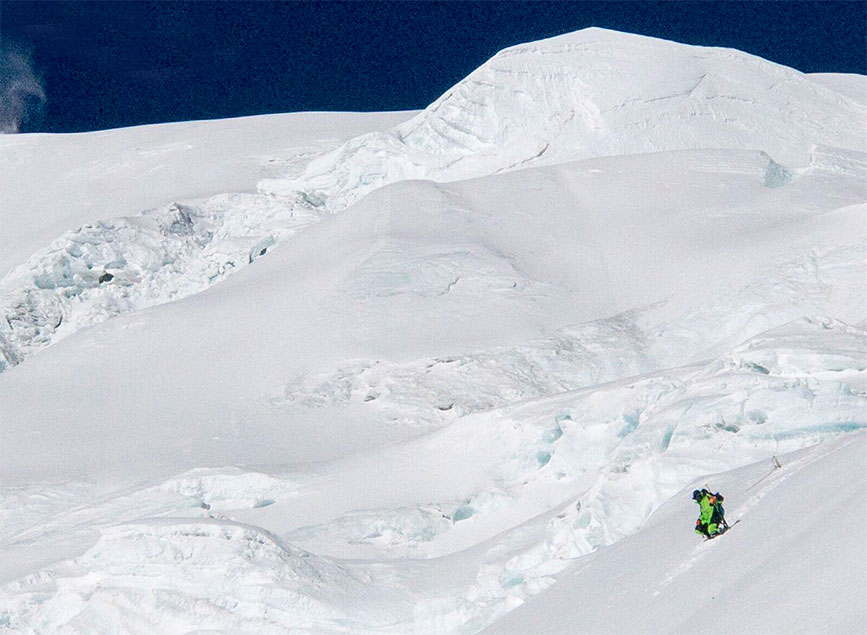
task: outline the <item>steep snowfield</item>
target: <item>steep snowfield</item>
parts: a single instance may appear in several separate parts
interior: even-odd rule
[[[493,626],[485,633],[599,633],[860,633],[867,622],[867,570],[864,566],[863,512],[859,511],[864,482],[851,476],[867,472],[867,437],[863,434],[781,458],[781,470],[767,460],[738,470],[696,480],[660,509],[637,534],[572,565],[544,595],[534,598]],[[696,514],[689,491],[706,483],[726,493],[728,523],[737,523],[731,533],[714,542],[699,542],[687,519]]]
[[[5,143],[4,188],[51,143],[64,148],[41,203],[19,188],[15,200],[43,211],[50,236],[27,232],[3,203],[27,252],[8,251],[9,271],[0,281],[0,408],[0,627],[15,632],[367,632],[472,633],[500,625],[509,632],[571,632],[578,609],[567,597],[591,587],[616,590],[620,552],[641,564],[624,584],[657,578],[660,595],[645,597],[647,622],[611,617],[598,600],[580,609],[588,632],[691,630],[694,613],[681,607],[677,591],[688,588],[697,607],[708,599],[694,588],[694,570],[730,545],[720,588],[749,562],[758,581],[801,566],[790,551],[773,563],[755,557],[769,524],[773,488],[785,509],[795,510],[790,483],[818,507],[831,465],[843,480],[863,483],[863,432],[867,424],[867,114],[858,77],[805,75],[747,55],[592,29],[503,51],[422,112],[387,115],[306,115],[153,127]],[[811,560],[812,582],[782,587],[769,619],[737,607],[743,596],[729,591],[722,630],[792,631],[782,613],[828,576],[847,581],[863,596],[864,579],[841,569],[840,549],[863,550],[863,537],[832,534],[834,551]],[[744,520],[720,542],[695,547],[687,492],[710,473]],[[839,631],[864,627],[864,613],[823,600],[811,616]],[[121,180],[102,169],[80,171],[104,145],[119,158]],[[807,449],[753,490],[770,456]],[[782,534],[795,546],[813,545],[818,524]],[[647,552],[663,532],[674,533],[657,561]]]
[[[5,479],[21,483],[50,474],[65,477],[127,474],[132,463],[141,476],[210,465],[311,461],[331,458],[374,440],[396,439],[470,411],[453,393],[464,381],[443,364],[444,384],[423,395],[416,389],[431,364],[459,355],[492,359],[488,376],[479,376],[476,398],[484,408],[705,359],[770,328],[804,316],[830,316],[856,326],[864,320],[864,229],[863,180],[856,175],[812,169],[783,187],[767,187],[759,153],[716,152],[645,155],[596,160],[446,185],[423,182],[400,183],[377,191],[343,214],[309,227],[280,248],[206,292],[152,311],[128,314],[77,333],[1,376],[0,396],[10,419],[3,436],[10,455],[0,470]],[[367,383],[377,383],[377,367],[406,379],[394,387],[395,396],[367,401]],[[542,358],[537,373],[521,354]],[[97,446],[77,441],[83,436],[101,439]]]
[[[296,214],[284,203],[255,196],[256,180],[339,144],[346,138],[373,129],[389,127],[413,113],[302,113],[242,118],[219,122],[190,122],[70,135],[0,135],[0,189],[4,213],[0,247],[0,299],[6,321],[0,329],[0,370],[73,331],[121,313],[138,310],[202,290],[244,264],[283,235],[310,221],[310,214]],[[106,290],[99,281],[107,273],[116,277],[114,286]],[[190,204],[199,201],[207,201],[201,208]]]
[[[846,96],[864,106],[867,106],[867,77],[862,75],[850,74],[828,73],[814,73],[806,76],[813,81],[818,83],[823,86]]]

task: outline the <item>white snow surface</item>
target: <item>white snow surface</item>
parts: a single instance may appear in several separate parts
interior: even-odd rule
[[[775,161],[793,167],[809,166],[815,144],[865,151],[867,143],[862,125],[867,112],[863,99],[853,99],[851,90],[830,89],[844,82],[812,77],[732,49],[687,46],[667,41],[593,28],[503,50],[464,79],[417,116],[389,131],[360,136],[315,160],[296,177],[264,181],[260,186],[266,191],[285,194],[303,192],[307,198],[335,211],[382,184],[413,178],[449,181],[536,165],[551,165],[585,158],[689,149],[752,149],[764,151]]]
[[[592,29],[503,50],[421,113],[303,114],[154,126],[79,135],[1,137],[0,326],[0,631],[27,633],[271,632],[276,633],[598,633],[703,631],[712,612],[715,632],[861,632],[867,629],[862,492],[867,420],[867,112],[863,76],[808,75],[741,53]],[[704,483],[725,493],[733,532],[706,544],[694,532],[691,490]]]
[[[400,123],[415,113],[300,113],[245,117],[228,120],[182,122],[76,134],[0,135],[0,190],[2,194],[3,224],[0,236],[0,274],[4,274],[63,233],[97,221],[132,215],[171,202],[198,199],[229,191],[252,192],[263,173],[279,173],[285,166],[312,154],[337,145],[351,137]]]
[[[689,489],[703,486],[703,480],[697,480],[658,510],[640,532],[569,566],[546,593],[532,599],[484,633],[700,633],[791,632],[816,633],[861,633],[867,617],[867,568],[858,565],[865,544],[860,530],[863,514],[851,513],[859,507],[864,482],[851,476],[854,470],[867,471],[867,437],[863,435],[815,447],[779,459],[783,467],[778,469],[769,460],[708,478],[729,493],[726,515],[730,524],[737,523],[730,534],[718,540],[697,543],[689,527],[681,521],[690,511]]]

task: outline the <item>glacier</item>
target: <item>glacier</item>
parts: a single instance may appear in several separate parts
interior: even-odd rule
[[[867,572],[843,570],[842,552],[859,548],[841,502],[826,509],[827,536],[813,524],[776,527],[770,519],[843,488],[862,479],[867,405],[867,84],[862,76],[804,74],[740,52],[589,29],[503,50],[420,113],[302,114],[144,127],[79,135],[0,137],[5,236],[0,284],[0,447],[0,629],[15,632],[147,632],[402,633],[699,631],[699,612],[676,609],[686,589],[695,608],[722,594],[723,631],[811,632],[819,623],[852,633],[864,626]],[[748,586],[731,562],[748,562],[758,580],[797,569],[795,552],[762,566],[755,554],[770,550],[775,535],[811,555],[817,579],[838,579],[819,602],[809,602],[810,572],[773,606],[738,613]],[[705,481],[724,492],[740,526],[711,546],[694,546],[687,492]],[[628,589],[649,580],[631,622],[613,608],[619,578]],[[707,563],[722,569],[718,583],[701,591]],[[636,571],[621,575],[628,554]]]

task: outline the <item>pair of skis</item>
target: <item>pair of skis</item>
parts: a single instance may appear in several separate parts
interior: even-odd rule
[[[720,525],[721,529],[715,534],[711,536],[706,536],[705,541],[711,540],[722,535],[728,531],[732,527],[741,521],[739,519],[730,525],[723,519]]]

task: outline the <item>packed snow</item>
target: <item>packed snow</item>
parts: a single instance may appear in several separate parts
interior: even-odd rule
[[[694,632],[711,611],[719,632],[860,632],[866,628],[867,568],[851,561],[867,547],[860,531],[867,415],[867,106],[863,76],[804,74],[737,51],[695,47],[595,28],[503,50],[420,113],[301,114],[154,126],[76,135],[0,136],[3,215],[0,344],[0,630],[22,632],[513,633]],[[725,493],[732,532],[706,544],[693,531],[692,489],[705,483]]]
[[[696,480],[661,507],[637,534],[570,565],[546,593],[534,598],[484,632],[504,634],[589,632],[603,634],[642,632],[665,633],[705,633],[712,615],[712,632],[729,633],[759,632],[860,633],[867,619],[867,606],[858,600],[867,592],[867,571],[857,559],[863,552],[862,517],[851,512],[860,505],[864,481],[851,476],[867,471],[867,440],[863,434],[776,458],[781,468],[768,459],[731,472]],[[730,534],[710,542],[697,541],[683,518],[691,513],[690,490],[707,482],[729,493],[726,515],[734,525]]]

